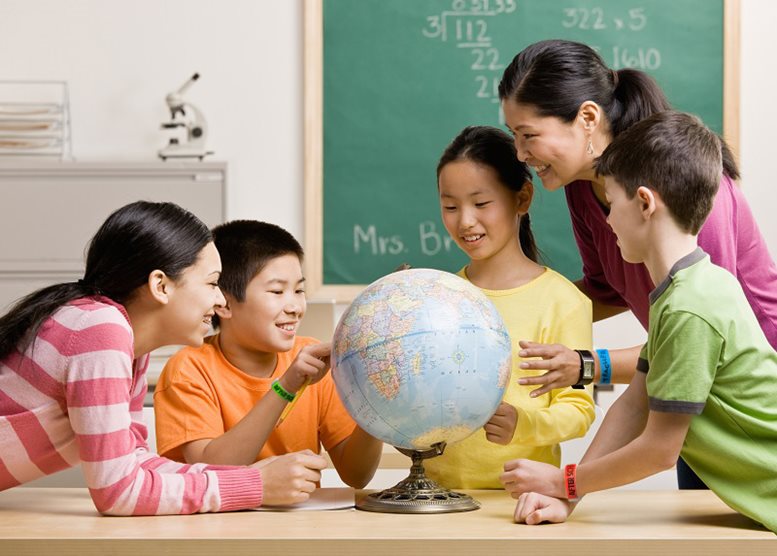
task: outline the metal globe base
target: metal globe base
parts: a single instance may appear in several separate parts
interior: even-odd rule
[[[357,509],[368,511],[390,513],[441,513],[460,512],[476,510],[480,507],[480,503],[467,494],[460,493],[444,488],[425,476],[423,464],[423,459],[442,455],[446,444],[442,442],[433,445],[431,449],[423,451],[411,450],[396,448],[402,453],[412,458],[412,464],[409,476],[391,488],[378,492],[369,494],[356,504]]]

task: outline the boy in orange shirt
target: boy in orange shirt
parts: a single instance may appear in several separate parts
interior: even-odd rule
[[[217,308],[213,323],[220,332],[208,338],[202,347],[182,349],[167,362],[158,382],[154,396],[158,452],[169,458],[190,463],[201,462],[213,464],[247,465],[259,460],[292,452],[308,450],[319,454],[322,443],[342,480],[354,488],[364,487],[373,476],[380,458],[382,443],[359,428],[347,413],[336,392],[329,370],[331,345],[311,338],[297,336],[296,331],[307,307],[301,265],[304,251],[293,236],[278,226],[256,221],[241,220],[220,225],[213,230],[214,242],[222,258],[222,272],[219,283],[227,302],[226,306]],[[306,382],[310,384],[286,418],[276,426],[282,412]]]

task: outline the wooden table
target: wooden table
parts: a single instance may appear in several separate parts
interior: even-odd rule
[[[730,510],[709,491],[613,491],[588,495],[568,523],[530,527],[512,523],[513,501],[502,491],[471,491],[483,506],[479,511],[455,514],[421,515],[380,514],[353,510],[322,512],[241,512],[187,516],[140,517],[123,518],[98,516],[85,488],[18,488],[0,493],[0,555],[50,554],[55,556],[75,554],[107,554],[143,556],[159,553],[178,555],[218,554],[227,556],[275,554],[401,556],[405,554],[450,555],[594,555],[656,554],[660,556],[766,555],[777,556],[777,536]]]

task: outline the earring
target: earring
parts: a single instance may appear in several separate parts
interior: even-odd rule
[[[593,141],[589,140],[586,151],[588,155],[592,156],[594,155],[594,151],[593,147],[592,142]]]

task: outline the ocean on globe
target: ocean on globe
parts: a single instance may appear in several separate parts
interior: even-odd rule
[[[485,425],[498,407],[509,379],[511,367],[511,342],[501,317],[495,307],[479,289],[460,277],[446,272],[427,269],[412,269],[393,273],[372,283],[352,303],[342,316],[335,331],[333,342],[333,377],[339,395],[349,413],[363,430],[382,441],[398,447],[415,450],[424,450],[439,442],[451,443],[462,440]]]

